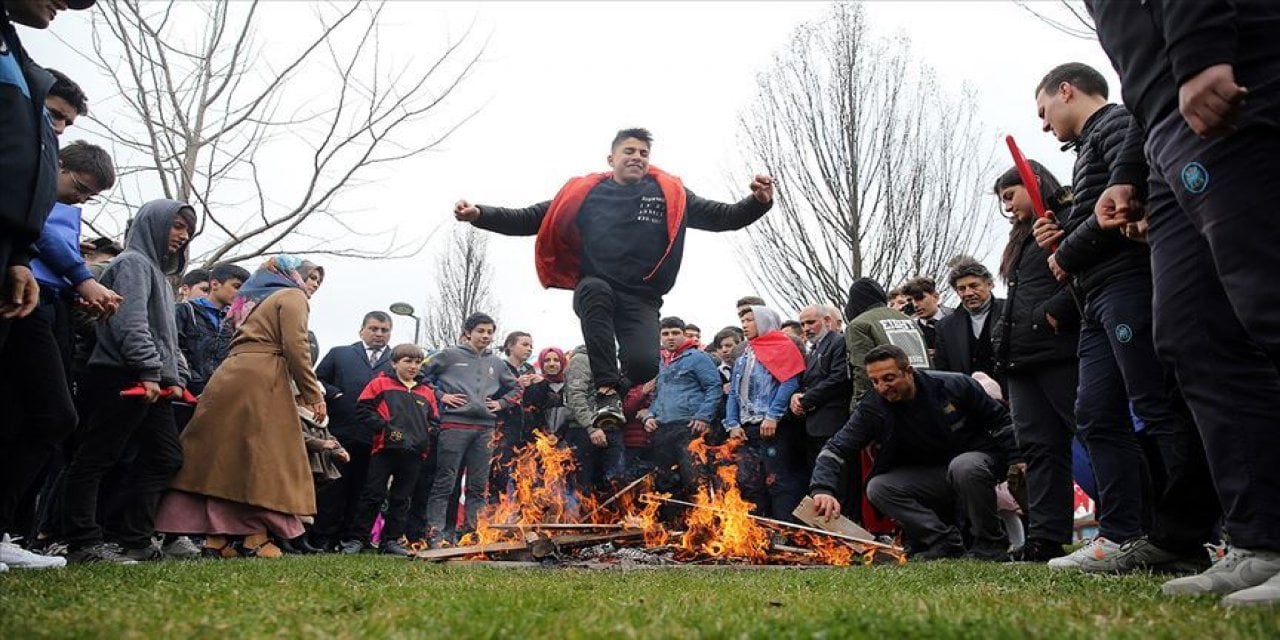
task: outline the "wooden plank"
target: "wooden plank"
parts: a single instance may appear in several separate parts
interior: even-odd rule
[[[607,500],[599,505],[588,514],[585,518],[589,519],[602,509],[611,504],[625,494],[633,489],[651,476],[654,471],[650,471],[626,486],[620,490]]]
[[[619,530],[625,529],[626,525],[620,523],[604,524],[580,523],[543,523],[521,524],[506,524],[501,523],[488,525],[490,529],[501,530],[528,531],[557,531],[561,530],[568,531]]]
[[[807,525],[824,530],[843,534],[863,541],[874,542],[875,538],[872,534],[843,515],[828,519],[819,515],[816,510],[813,499],[806,495],[791,514]]]
[[[776,527],[787,528],[819,534],[868,546],[872,546],[902,552],[902,548],[894,545],[882,543],[874,540],[867,540],[858,538],[841,533],[748,514],[745,514],[749,519]],[[647,501],[655,500],[687,507],[727,513],[727,510],[664,497],[659,495],[651,494],[644,494],[641,499]]]
[[[524,541],[506,541],[457,547],[447,547],[436,549],[431,549],[417,552],[410,557],[425,560],[442,560],[470,555],[486,554],[524,550],[528,548],[528,543]]]

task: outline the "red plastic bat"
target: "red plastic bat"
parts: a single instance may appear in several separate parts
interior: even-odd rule
[[[1033,208],[1038,218],[1046,217],[1048,213],[1044,205],[1039,186],[1038,178],[1027,160],[1020,150],[1012,136],[1008,134],[1005,139],[1024,187],[1027,191],[1032,203]]]
[[[146,390],[142,383],[138,383],[134,385],[126,388],[120,392],[120,396],[125,397],[141,397],[146,395]],[[197,404],[197,398],[188,390],[184,388],[180,400],[181,401],[188,404]],[[171,394],[168,388],[162,388],[160,392],[160,397],[169,397]]]

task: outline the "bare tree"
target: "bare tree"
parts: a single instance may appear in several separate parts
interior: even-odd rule
[[[364,216],[358,229],[348,219],[359,210],[350,204],[349,191],[385,174],[392,165],[435,148],[476,112],[449,112],[452,96],[476,66],[485,44],[473,45],[470,31],[442,44],[427,60],[385,60],[379,50],[381,3],[319,4],[308,15],[300,6],[264,7],[257,1],[147,2],[140,0],[104,0],[93,14],[92,49],[81,52],[116,89],[116,94],[98,102],[92,122],[111,143],[124,185],[89,226],[102,235],[116,235],[138,203],[161,196],[190,202],[200,214],[198,263],[245,260],[276,250],[369,258],[397,257],[418,252],[425,240],[396,236]],[[268,50],[256,38],[262,20],[274,36]]]
[[[486,313],[496,318],[498,307],[492,293],[492,264],[488,258],[488,237],[470,225],[455,225],[436,259],[436,279],[440,290],[429,295],[423,316],[425,344],[437,348],[456,344],[466,317],[477,312]]]
[[[1097,40],[1096,27],[1083,2],[1070,0],[1059,0],[1055,2],[1031,2],[1027,0],[1014,0],[1016,4],[1041,21],[1064,34],[1077,38],[1088,40]]]
[[[826,17],[801,26],[767,71],[758,76],[758,97],[739,119],[748,154],[745,166],[764,169],[778,181],[778,199],[774,211],[750,227],[741,248],[742,262],[753,282],[780,304],[794,309],[820,302],[842,303],[853,279],[867,276],[889,286],[915,275],[941,276],[947,260],[958,253],[980,253],[991,217],[975,215],[987,188],[992,149],[975,117],[976,98],[968,93],[956,99],[945,94],[930,70],[912,59],[905,39],[871,39],[861,6],[839,2]]]

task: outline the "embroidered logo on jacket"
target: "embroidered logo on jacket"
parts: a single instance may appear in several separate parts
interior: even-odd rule
[[[1199,194],[1205,191],[1209,182],[1209,175],[1206,169],[1201,163],[1193,161],[1184,166],[1181,172],[1181,179],[1184,186],[1187,191],[1193,194]]]

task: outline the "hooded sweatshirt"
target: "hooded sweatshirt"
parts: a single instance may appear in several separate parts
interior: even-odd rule
[[[437,352],[429,359],[423,369],[423,377],[431,382],[439,397],[450,394],[463,394],[468,402],[460,407],[452,407],[440,401],[442,428],[455,428],[460,426],[479,429],[494,427],[497,416],[485,407],[485,401],[491,399],[500,402],[500,411],[515,404],[520,390],[515,378],[504,361],[486,349],[482,354],[467,344],[460,344]]]
[[[728,428],[770,420],[778,420],[785,414],[790,396],[798,389],[800,377],[805,368],[803,357],[791,339],[780,330],[781,320],[776,312],[764,306],[751,306],[757,330],[757,337],[750,340],[748,346],[736,362],[732,376],[724,424]]]
[[[130,224],[125,241],[125,251],[111,261],[100,280],[103,285],[119,293],[124,299],[116,314],[97,326],[97,343],[89,361],[90,367],[108,367],[133,371],[139,380],[157,382],[164,386],[183,385],[187,376],[186,367],[180,353],[174,313],[174,295],[166,276],[180,274],[185,270],[187,244],[171,255],[168,251],[168,240],[175,218],[184,215],[191,228],[195,229],[196,215],[188,204],[160,198],[144,204]]]

